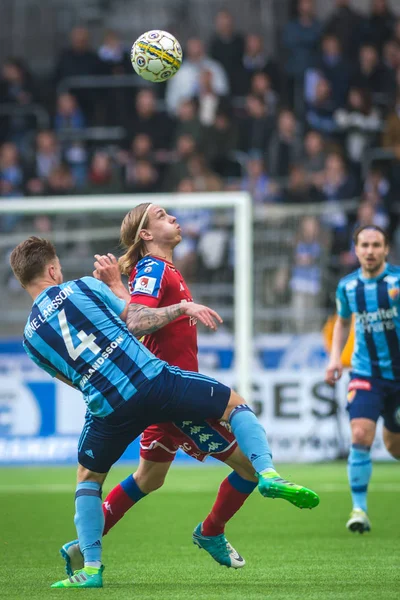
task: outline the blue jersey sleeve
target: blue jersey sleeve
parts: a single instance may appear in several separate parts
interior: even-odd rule
[[[82,280],[89,287],[98,295],[100,299],[104,301],[107,306],[113,310],[118,316],[124,311],[126,305],[126,301],[117,297],[110,289],[107,285],[100,281],[92,277],[83,277]]]
[[[352,312],[350,308],[344,285],[341,283],[339,283],[336,293],[336,300],[337,312],[339,316],[345,319],[350,318]]]
[[[140,261],[137,266],[137,271],[131,286],[131,296],[144,295],[159,300],[162,295],[163,287],[162,285],[166,267],[166,264],[162,261],[156,261],[151,257]]]
[[[53,377],[56,377],[58,373],[55,369],[53,369],[48,365],[44,363],[43,363],[36,357],[35,357],[27,347],[25,343],[23,343],[23,347],[25,351],[31,360],[40,368],[44,370]]]

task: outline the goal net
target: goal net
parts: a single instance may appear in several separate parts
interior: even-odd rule
[[[3,338],[21,335],[30,307],[29,298],[12,276],[8,263],[8,255],[14,246],[32,234],[48,238],[55,243],[62,265],[65,280],[92,274],[94,254],[111,252],[118,256],[123,253],[119,243],[120,225],[125,214],[143,201],[161,205],[178,219],[183,231],[183,241],[175,250],[174,260],[187,280],[195,301],[209,305],[220,313],[224,321],[219,333],[219,340],[225,339],[226,353],[233,355],[227,359],[235,369],[235,386],[246,399],[250,397],[250,380],[253,330],[252,257],[252,231],[251,198],[244,192],[229,193],[84,196],[38,198],[4,201],[0,205],[1,233],[0,246],[3,257],[1,264],[3,284],[1,288],[1,305],[9,308],[0,314],[0,325]],[[218,361],[213,360],[213,336],[199,326],[201,346],[206,347],[209,351],[200,356],[200,368],[204,372],[218,368]],[[220,347],[219,357],[224,355]]]

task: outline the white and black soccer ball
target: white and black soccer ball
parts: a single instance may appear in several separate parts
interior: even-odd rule
[[[141,35],[134,43],[131,50],[131,59],[132,65],[136,73],[146,80],[154,82],[162,82],[167,80],[173,76],[180,68],[182,61],[182,50],[180,44],[172,34],[161,30],[151,30]]]

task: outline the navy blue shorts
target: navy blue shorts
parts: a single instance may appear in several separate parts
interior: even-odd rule
[[[165,422],[185,420],[199,422],[209,419],[220,419],[224,413],[230,397],[231,389],[216,380],[197,373],[186,371],[167,365],[156,378],[144,384],[132,398],[110,415],[104,418],[94,417],[88,411],[78,446],[78,463],[92,471],[102,473],[108,472],[111,467],[121,456],[129,444],[150,425]]]
[[[368,377],[351,373],[347,397],[347,409],[351,419],[360,418],[366,418],[376,422],[381,415],[384,420],[384,426],[390,431],[394,433],[400,433],[400,382],[386,379]]]

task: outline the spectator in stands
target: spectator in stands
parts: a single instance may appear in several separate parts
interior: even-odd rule
[[[296,333],[304,333],[312,331],[320,331],[321,317],[317,312],[321,304],[322,278],[321,260],[323,252],[321,227],[315,216],[307,216],[301,220],[296,242],[294,248],[294,264],[291,271],[290,288],[292,293],[291,312]]]
[[[306,134],[304,141],[304,145],[302,163],[310,181],[314,183],[315,177],[320,179],[324,172],[326,157],[326,151],[324,138],[318,131],[312,130]]]
[[[188,164],[189,159],[197,150],[195,141],[193,137],[187,134],[185,134],[178,137],[171,157],[171,161],[166,171],[164,185],[165,191],[172,191],[177,188],[181,180],[189,177]]]
[[[210,46],[210,56],[222,65],[228,77],[232,94],[237,95],[240,91],[237,85],[238,80],[237,76],[238,66],[242,64],[244,49],[244,43],[243,36],[235,30],[234,21],[231,13],[227,10],[223,9],[216,14],[215,21],[215,32],[212,38]]]
[[[270,79],[272,88],[278,92],[280,91],[280,75],[278,67],[276,63],[266,55],[263,45],[263,36],[251,33],[245,37],[245,47],[242,65],[243,68],[238,67],[236,78],[239,84],[238,94],[243,96],[248,94],[251,90],[251,83],[253,76],[257,73],[265,73]]]
[[[0,197],[3,198],[20,197],[24,195],[24,173],[16,144],[12,142],[5,142],[0,148]]]
[[[198,89],[200,73],[204,70],[210,70],[213,74],[213,91],[219,96],[226,96],[229,92],[229,81],[226,73],[221,64],[206,56],[203,41],[197,38],[190,38],[187,42],[185,57],[182,66],[176,75],[167,82],[166,95],[166,102],[168,110],[171,115],[175,115],[182,100],[190,98],[194,96]]]
[[[325,79],[329,82],[332,92],[332,99],[335,107],[342,106],[345,102],[350,84],[351,70],[347,60],[343,55],[339,39],[338,37],[331,34],[326,34],[322,40],[322,46],[320,59],[317,64],[317,68]]]
[[[266,106],[269,115],[275,115],[278,101],[278,95],[272,88],[271,80],[270,76],[266,73],[261,71],[262,72],[257,72],[252,76],[251,83],[251,94],[255,95],[261,98],[264,102]]]
[[[56,112],[54,122],[54,127],[56,132],[66,129],[67,130],[81,130],[85,128],[85,118],[78,104],[75,96],[70,93],[61,93],[57,99]]]
[[[200,120],[198,110],[198,104],[192,99],[182,100],[178,108],[175,135],[176,139],[183,135],[189,135],[194,139],[197,146],[201,144],[204,128]]]
[[[365,200],[369,202],[374,206],[376,214],[382,215],[382,222],[381,227],[386,228],[388,224],[388,217],[394,207],[395,202],[393,186],[384,169],[378,164],[376,165],[372,165],[367,174],[365,179],[363,196]]]
[[[325,33],[334,35],[339,38],[341,46],[346,57],[349,61],[353,61],[354,57],[357,53],[362,40],[365,34],[366,25],[364,19],[357,11],[352,8],[350,0],[335,0],[335,8],[328,20],[325,26]]]
[[[299,164],[295,164],[291,166],[289,174],[289,179],[282,195],[283,201],[287,204],[305,204],[323,201],[322,194],[313,184],[303,166]]]
[[[194,186],[196,192],[215,192],[223,190],[223,184],[221,179],[217,174],[212,171],[207,163],[205,156],[201,153],[194,153],[188,160],[187,166],[189,176]]]
[[[384,43],[392,37],[394,28],[395,18],[390,6],[388,0],[372,0],[371,7],[371,11],[366,22],[366,37],[371,44],[377,47],[379,52],[381,53]]]
[[[386,102],[381,102],[384,108],[393,101],[396,95],[396,90],[398,74],[400,71],[400,43],[394,39],[390,39],[385,42],[383,46],[382,58],[383,68],[387,70],[389,84],[391,88]]]
[[[117,32],[110,30],[105,32],[102,44],[98,50],[98,56],[103,66],[103,69],[105,73],[116,75],[123,74],[132,74],[132,68],[129,50],[121,40]]]
[[[302,148],[302,142],[299,127],[293,112],[287,109],[282,109],[278,116],[276,129],[272,133],[267,154],[269,168],[269,172],[272,177],[288,177],[291,166],[300,159]]]
[[[322,179],[319,183],[320,191],[322,192],[323,198],[326,202],[330,203],[323,220],[324,224],[332,228],[335,232],[343,230],[347,224],[347,216],[340,206],[341,201],[353,199],[357,191],[357,187],[355,179],[351,173],[349,173],[344,160],[342,156],[335,152],[328,154],[326,159],[325,168]]]
[[[350,159],[355,165],[359,165],[363,158],[366,150],[374,139],[382,127],[382,123],[379,110],[372,105],[371,95],[369,90],[352,87],[349,92],[347,106],[336,111],[334,117],[338,128],[342,133],[347,154]]]
[[[118,162],[122,166],[124,185],[124,189],[129,189],[131,185],[134,185],[136,174],[135,168],[138,161],[144,160],[153,163],[153,151],[151,139],[147,134],[137,134],[132,140],[130,149],[129,151],[123,150],[119,152],[117,156]]]
[[[257,96],[251,94],[246,97],[246,112],[239,122],[239,143],[241,151],[248,152],[255,150],[265,152],[268,146],[274,123],[274,119],[268,112],[264,100]]]
[[[174,249],[174,263],[182,274],[185,280],[193,281],[196,276],[198,259],[198,244],[203,234],[209,230],[212,222],[212,211],[206,209],[194,208],[192,209],[177,209],[173,212],[181,228],[183,237],[182,242]],[[181,181],[177,189],[177,193],[192,193],[196,191],[196,185],[192,179],[186,178]]]
[[[392,110],[389,114],[384,124],[384,132],[382,138],[382,143],[383,147],[389,150],[393,150],[397,147],[400,147],[400,90],[397,95],[396,101],[394,106]]]
[[[235,162],[234,153],[238,146],[238,131],[235,123],[232,119],[229,112],[219,108],[213,125],[204,129],[202,148],[209,160],[210,164],[217,174],[223,177],[238,176],[238,163]]]
[[[158,174],[156,168],[149,160],[144,159],[140,159],[135,162],[130,173],[130,177],[125,186],[125,191],[132,193],[138,193],[142,194],[147,193],[154,193],[160,191],[158,184]]]
[[[33,79],[22,61],[15,58],[9,58],[4,63],[1,70],[0,87],[0,103],[5,103],[13,105],[16,107],[24,107],[28,108],[36,99],[36,93]],[[31,130],[35,128],[36,124],[34,115],[28,112],[24,114],[15,113],[8,116],[2,116],[0,120],[0,139],[7,139],[21,145],[27,133]]]
[[[246,164],[246,173],[242,180],[240,189],[248,192],[251,194],[254,204],[274,203],[280,201],[280,192],[278,186],[272,181],[267,172],[262,156],[258,153],[254,152],[249,157]]]
[[[38,133],[36,139],[36,145],[33,162],[31,164],[29,169],[28,192],[35,194],[40,194],[44,184],[53,169],[61,164],[62,156],[60,145],[53,131],[46,130]]]
[[[46,181],[44,194],[51,196],[66,195],[71,195],[75,193],[75,182],[70,168],[64,162],[59,165],[54,167],[51,171]]]
[[[321,33],[321,25],[316,17],[314,4],[314,0],[298,0],[297,7],[297,18],[289,22],[285,27],[283,33],[283,44],[287,52],[287,57],[285,69],[289,84],[288,97],[289,102],[293,100],[294,87],[298,85],[301,87],[306,70],[315,64],[318,44]]]
[[[135,109],[131,115],[130,122],[127,127],[129,140],[139,133],[143,133],[149,136],[152,141],[152,144],[155,150],[167,150],[170,146],[174,129],[174,124],[169,116],[157,110],[157,106],[155,93],[150,88],[140,89],[136,97],[135,104]]]
[[[120,193],[122,190],[122,185],[118,171],[114,168],[109,154],[101,150],[97,150],[94,154],[92,158],[89,170],[87,184],[84,193],[100,195]]]
[[[57,85],[63,80],[70,77],[89,75],[96,75],[103,74],[104,70],[102,64],[97,55],[91,48],[90,43],[89,32],[87,27],[79,26],[72,29],[70,36],[70,46],[60,53],[55,70],[55,81]],[[93,112],[93,107],[99,99],[99,93],[93,90],[83,89],[76,88],[75,94],[82,109],[88,118],[92,116]]]
[[[360,49],[359,54],[359,65],[351,80],[351,86],[363,89],[367,89],[372,93],[373,97],[377,96],[381,97],[383,102],[387,102],[389,96],[393,89],[393,74],[385,67],[380,62],[379,55],[376,47],[370,44],[363,44]]]
[[[214,92],[213,77],[212,71],[208,70],[204,70],[200,73],[199,82],[199,89],[196,98],[198,105],[198,110],[199,120],[202,126],[210,126],[214,123],[218,109],[220,105],[220,97]]]
[[[306,120],[309,127],[318,131],[326,137],[332,136],[335,132],[337,128],[333,115],[335,106],[332,96],[332,92],[330,84],[326,79],[319,77],[315,87],[315,93],[311,99],[309,100],[306,112]]]

